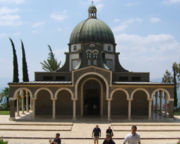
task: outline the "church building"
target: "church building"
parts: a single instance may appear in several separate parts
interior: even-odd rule
[[[119,53],[116,49],[116,44],[114,35],[110,27],[102,21],[97,18],[97,8],[92,4],[88,10],[88,18],[79,23],[72,31],[68,45],[68,52],[65,53],[66,57],[64,65],[57,72],[35,72],[35,80],[30,82],[9,83],[10,91],[10,119],[15,121],[17,117],[22,117],[32,114],[32,120],[40,118],[43,119],[49,118],[56,119],[71,119],[76,120],[84,118],[92,118],[112,120],[117,119],[131,120],[136,119],[147,119],[151,120],[154,119],[154,115],[159,115],[160,117],[173,118],[174,98],[174,88],[172,84],[154,83],[150,82],[150,72],[131,72],[123,68],[119,60]],[[135,53],[135,51],[129,51]]]

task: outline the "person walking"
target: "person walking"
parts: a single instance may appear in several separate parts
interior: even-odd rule
[[[108,133],[111,137],[111,139],[114,135],[112,130],[110,126],[109,126],[107,130],[106,131],[106,136]]]
[[[115,143],[112,138],[110,133],[108,133],[107,132],[106,137],[103,143],[104,144],[115,144]]]
[[[131,128],[131,133],[126,136],[123,142],[123,144],[141,144],[140,140],[140,136],[137,132],[136,134],[137,128],[134,124]]]
[[[101,130],[97,124],[96,127],[93,129],[92,136],[94,139],[94,144],[98,144],[98,141],[101,136]]]

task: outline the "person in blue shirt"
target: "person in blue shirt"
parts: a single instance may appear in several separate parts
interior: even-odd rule
[[[92,136],[94,139],[94,144],[98,144],[98,141],[101,136],[101,130],[97,124],[96,127],[93,129]]]
[[[60,133],[56,133],[56,137],[52,140],[48,141],[51,143],[49,144],[61,144],[61,142]]]

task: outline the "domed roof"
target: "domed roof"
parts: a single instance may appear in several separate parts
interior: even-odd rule
[[[91,6],[90,6],[88,10],[89,14],[89,18],[79,23],[74,29],[71,34],[70,40],[70,44],[83,43],[92,42],[109,43],[115,44],[115,41],[114,36],[112,31],[109,27],[109,26],[104,23],[103,21],[96,19],[96,12],[97,10],[95,6],[93,5]]]
[[[96,6],[92,5],[88,8],[88,12],[93,11],[97,11],[97,10]]]

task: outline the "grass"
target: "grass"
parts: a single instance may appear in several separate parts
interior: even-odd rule
[[[180,115],[180,109],[179,107],[176,111],[175,109],[174,115]]]
[[[174,115],[180,115],[180,111],[176,111],[178,112],[174,112]]]
[[[0,115],[9,115],[11,113],[8,111],[0,111]]]

